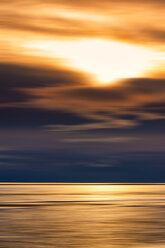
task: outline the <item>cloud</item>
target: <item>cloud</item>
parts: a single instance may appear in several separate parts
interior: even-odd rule
[[[131,79],[120,82],[118,84],[103,88],[83,85],[85,86],[53,87],[30,89],[26,90],[27,94],[31,94],[33,98],[30,105],[36,108],[51,109],[58,109],[62,111],[69,111],[89,119],[93,120],[94,123],[88,123],[68,125],[49,125],[48,127],[57,131],[89,130],[96,129],[129,127],[139,125],[142,120],[164,119],[164,112],[160,113],[156,111],[156,104],[160,104],[162,106],[162,110],[164,109],[165,89],[165,81],[162,79],[150,79],[141,78],[137,79]],[[148,110],[146,106],[153,104]]]
[[[159,49],[164,47],[164,36],[165,28],[163,24],[164,22],[164,1],[159,0],[147,1],[120,1],[73,1],[49,1],[35,0],[21,1],[16,0],[12,1],[1,1],[1,10],[0,15],[1,31],[5,33],[5,43],[7,48],[17,46],[18,40],[23,42],[22,35],[23,33],[25,35],[27,40],[34,40],[34,38],[45,39],[62,39],[66,38],[70,39],[74,39],[87,37],[112,39],[150,46],[156,47]],[[6,40],[11,45],[7,46]]]
[[[11,106],[11,107],[0,108],[0,113],[1,119],[0,124],[0,128],[10,129],[10,128],[14,129],[31,128],[40,128],[47,125],[65,125],[63,124],[68,125],[88,123],[93,122],[88,119],[78,114],[67,111],[55,110],[51,110],[32,108],[23,108],[15,106]]]
[[[148,78],[126,79],[105,87],[96,87],[89,83],[88,78],[84,74],[72,71],[55,69],[48,69],[35,66],[35,67],[6,64],[1,64],[0,74],[2,79],[0,87],[1,94],[0,97],[0,108],[1,120],[0,127],[6,127],[35,127],[44,126],[50,130],[63,131],[71,132],[72,131],[80,131],[135,127],[146,120],[160,120],[164,119],[165,107],[165,80]]]
[[[99,142],[108,143],[106,142],[111,143],[120,143],[132,141],[137,139],[138,138],[130,137],[92,137],[94,138],[87,137],[89,138],[85,137],[87,138],[74,138],[66,139],[62,140],[65,142],[74,143],[79,143],[84,142],[82,143],[89,142],[95,143]]]
[[[21,89],[34,88],[39,88],[51,86],[73,85],[79,84],[81,85],[86,78],[82,73],[56,68],[50,69],[40,66],[34,65],[36,66],[27,66],[18,64],[14,64],[0,63],[0,76],[1,80],[0,89],[0,106],[9,103],[14,103],[25,102],[29,100],[32,96],[26,94],[25,92],[21,91]]]

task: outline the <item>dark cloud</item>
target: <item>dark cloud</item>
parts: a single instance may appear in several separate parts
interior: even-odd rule
[[[154,102],[144,105],[142,109],[143,111],[147,111],[152,113],[156,113],[165,114],[165,103],[160,101],[161,102],[157,101],[159,102]]]
[[[0,104],[5,103],[9,103],[22,102],[26,101],[33,96],[29,96],[22,91],[22,89],[27,88],[45,87],[54,85],[56,86],[77,84],[81,84],[85,80],[85,76],[81,75],[81,73],[64,70],[58,68],[48,69],[37,66],[25,66],[10,64],[4,64],[0,63],[0,80],[1,78],[0,87]]]
[[[25,127],[46,126],[54,130],[61,130],[70,131],[79,130],[105,129],[137,126],[144,121],[151,120],[164,119],[165,79],[160,79],[142,78],[122,80],[115,85],[110,85],[106,87],[94,87],[87,84],[87,78],[81,74],[57,69],[53,70],[44,69],[37,67],[28,67],[17,65],[1,64],[0,74],[1,78],[0,93],[1,107],[0,111],[1,117],[0,127],[9,127],[13,124],[13,127]]]
[[[125,102],[129,104],[130,100],[133,104],[134,100],[136,103],[136,97],[145,95],[146,97],[151,95],[151,98],[153,95],[160,94],[165,94],[165,80],[163,79],[139,78],[135,79],[127,79],[120,83],[120,81],[118,84],[107,87],[99,88],[101,87],[77,87],[64,90],[63,94],[80,99],[86,99],[89,101],[99,101],[104,102],[108,101],[112,104],[116,102],[117,106],[121,101],[123,105]]]
[[[68,125],[73,125],[86,123],[90,123],[93,121],[89,119],[69,112],[66,112],[58,110],[49,110],[41,109],[27,108],[9,107],[7,108],[0,108],[0,113],[1,119],[0,124],[0,128],[12,128],[16,129],[25,128],[33,128],[42,127],[50,124],[59,125],[67,124]]]
[[[55,109],[59,109],[63,111],[71,111],[84,117],[95,120],[94,124],[85,123],[78,125],[63,125],[59,126],[53,125],[50,127],[54,130],[63,130],[67,131],[72,130],[85,130],[111,128],[132,127],[140,124],[144,120],[149,120],[164,119],[165,117],[163,111],[156,112],[157,104],[161,104],[163,109],[165,94],[165,83],[164,79],[150,79],[141,78],[137,79],[130,79],[119,82],[115,85],[111,85],[104,88],[81,85],[67,87],[63,86],[58,88],[50,87],[44,88],[44,90],[40,88],[28,91],[27,94],[32,94],[33,97],[40,96],[39,100],[34,98],[32,100],[33,107],[40,108]],[[152,107],[148,107],[150,104]]]
[[[102,102],[110,101],[114,102],[123,101],[127,99],[129,95],[123,92],[119,89],[115,87],[97,88],[84,87],[82,88],[77,88],[71,89],[65,92],[64,91],[64,95],[79,99],[83,99],[89,101],[93,101],[97,100]]]

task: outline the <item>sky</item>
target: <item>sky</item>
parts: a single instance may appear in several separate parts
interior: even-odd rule
[[[165,31],[164,0],[87,0],[0,0],[0,7],[0,149],[0,182],[7,182],[117,182],[136,182],[140,183],[165,182],[165,70]]]

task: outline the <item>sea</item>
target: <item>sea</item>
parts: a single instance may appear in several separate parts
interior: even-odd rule
[[[100,248],[165,248],[165,184],[81,184],[27,183],[0,183],[0,247],[5,248]]]

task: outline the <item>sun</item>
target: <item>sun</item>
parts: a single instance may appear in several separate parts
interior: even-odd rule
[[[81,39],[83,40],[69,41],[37,41],[32,43],[24,44],[24,48],[31,49],[32,53],[40,56],[58,58],[63,59],[62,66],[82,71],[91,74],[95,81],[101,84],[106,84],[111,83],[118,79],[125,78],[132,78],[139,77],[149,69],[152,56],[152,52],[148,50],[141,47],[124,43],[105,40],[93,39]]]

